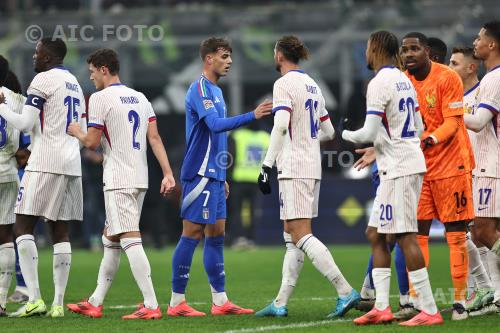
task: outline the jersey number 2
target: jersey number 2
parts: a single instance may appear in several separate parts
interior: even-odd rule
[[[138,114],[135,110],[130,110],[128,114],[128,119],[132,126],[133,135],[132,140],[132,145],[134,149],[140,150],[140,143],[136,141],[137,132],[138,132],[140,125],[140,118]]]

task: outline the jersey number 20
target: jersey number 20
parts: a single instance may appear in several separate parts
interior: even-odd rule
[[[413,99],[409,97],[405,100],[403,97],[399,102],[399,111],[402,112],[407,112],[407,116],[404,125],[401,136],[403,138],[411,138],[415,137],[416,131],[414,130],[409,130],[410,126],[410,124],[413,129],[415,128],[414,123],[415,103]]]

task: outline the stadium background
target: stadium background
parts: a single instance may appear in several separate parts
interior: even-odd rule
[[[221,81],[231,116],[253,109],[262,98],[271,97],[273,83],[278,77],[273,64],[273,44],[281,35],[293,33],[301,37],[312,51],[311,60],[304,63],[304,68],[321,86],[335,127],[344,113],[348,114],[360,127],[364,118],[364,87],[373,74],[366,68],[364,55],[367,37],[375,30],[386,29],[395,32],[400,37],[408,31],[418,31],[444,40],[450,49],[456,45],[471,44],[482,24],[500,11],[500,2],[487,0],[481,1],[432,0],[424,1],[361,1],[349,0],[315,1],[250,0],[245,1],[137,0],[126,1],[92,0],[1,0],[0,5],[0,53],[7,57],[20,80],[24,93],[33,76],[32,59],[35,44],[30,39],[29,30],[36,24],[45,37],[63,33],[67,40],[68,54],[64,63],[78,78],[87,97],[96,90],[90,80],[85,58],[98,47],[112,47],[120,54],[122,82],[144,93],[152,102],[158,117],[159,128],[165,143],[177,181],[185,147],[184,128],[184,97],[187,86],[202,72],[198,49],[200,41],[211,35],[225,36],[231,39],[233,47],[233,64],[230,74]],[[364,243],[364,231],[373,193],[368,173],[354,173],[341,166],[336,156],[331,164],[324,154],[324,177],[321,187],[320,216],[315,223],[315,231],[328,243]],[[180,191],[164,200],[157,193],[161,172],[150,155],[150,190],[146,198],[141,223],[145,241],[157,247],[176,241],[180,232],[179,203]],[[85,223],[72,225],[72,237],[75,245],[100,248],[100,234],[104,220],[101,180],[101,166],[92,161],[93,156],[84,152],[83,165],[84,175]],[[262,195],[255,213],[255,240],[261,244],[281,243],[281,228],[278,211],[278,199],[276,193],[267,201]],[[163,36],[160,40],[133,32],[130,38],[125,30],[102,37],[109,24],[115,27],[141,25],[161,29]],[[354,146],[342,142],[337,138],[323,147],[336,153],[353,152]],[[271,131],[272,118],[262,124],[264,130]],[[44,226],[38,231],[40,244],[44,243]],[[82,32],[84,25],[93,27]],[[231,215],[228,232],[231,236]],[[435,235],[442,235],[437,228]]]

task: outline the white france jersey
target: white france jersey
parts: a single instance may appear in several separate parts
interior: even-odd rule
[[[18,180],[17,171],[17,162],[15,156],[19,146],[20,132],[16,129],[8,124],[5,119],[0,116],[0,183],[11,182]],[[24,103],[25,105],[26,98],[19,94],[13,92],[5,87],[0,87],[0,92],[4,94],[5,98],[6,107],[10,109],[13,113],[21,114]]]
[[[275,82],[273,89],[273,113],[282,110],[290,112],[290,120],[289,129],[282,148],[277,157],[276,163],[278,171],[278,179],[295,178],[322,179],[321,156],[318,130],[321,122],[329,119],[328,113],[325,107],[325,102],[320,89],[312,78],[301,70],[291,70]]]
[[[40,110],[39,117],[32,131],[31,144],[31,151],[26,170],[73,176],[81,176],[80,145],[78,139],[67,134],[67,129],[70,122],[79,122],[85,129],[85,99],[77,79],[63,65],[35,75],[28,89],[28,95],[26,103]]]
[[[464,113],[471,114],[475,114],[476,108],[476,100],[479,90],[479,86],[480,82],[476,84],[466,92],[464,93],[463,102],[464,109]],[[475,131],[467,130],[471,144],[473,148],[474,156],[477,162],[476,147],[476,135]]]
[[[89,127],[95,127],[103,130],[101,141],[104,156],[103,167],[103,176],[104,190],[109,190],[131,188],[148,188],[147,141],[147,131],[149,123],[157,120],[150,102],[143,94],[122,84],[114,84],[91,95],[89,102]]]
[[[492,120],[476,135],[475,149],[476,167],[473,171],[473,174],[479,177],[487,177],[500,178],[500,118],[499,114],[500,108],[500,66],[497,66],[486,74],[481,81],[479,87],[479,91],[476,100],[476,113],[479,108],[485,108],[492,112],[493,116]]]
[[[420,140],[416,132],[414,118],[419,109],[416,91],[407,76],[398,69],[392,66],[387,66],[380,69],[374,78],[370,81],[367,91],[367,114],[381,116],[383,125],[379,129],[377,136],[374,142],[379,173],[381,179],[391,179],[413,174],[425,173],[426,169],[425,159],[420,146]]]

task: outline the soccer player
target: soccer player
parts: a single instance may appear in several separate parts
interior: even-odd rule
[[[373,277],[376,293],[376,300],[374,308],[366,314],[354,320],[355,324],[361,325],[385,323],[395,320],[389,304],[390,280],[390,254],[386,239],[386,234],[394,234],[405,256],[410,278],[422,306],[422,311],[413,318],[400,324],[404,326],[432,325],[441,324],[443,320],[435,304],[424,259],[416,240],[418,200],[426,168],[423,154],[420,148],[419,134],[423,133],[423,125],[419,110],[416,93],[410,81],[401,70],[401,63],[399,55],[399,44],[395,35],[386,31],[372,33],[368,41],[366,55],[368,66],[377,74],[368,85],[367,96],[367,116],[363,128],[356,131],[343,131],[342,135],[343,139],[355,143],[363,143],[374,142],[379,171],[380,182],[368,228],[376,229],[376,233],[369,232],[374,264]]]
[[[494,302],[498,312],[500,308],[500,234],[499,230],[500,224],[500,126],[498,114],[500,110],[500,21],[492,21],[483,25],[474,42],[474,55],[483,61],[488,72],[481,81],[476,99],[476,108],[474,114],[466,114],[464,118],[467,128],[477,132],[475,140],[477,153],[477,167],[474,171],[474,195],[476,214],[475,224],[474,228],[480,241],[489,249],[488,256],[488,265],[491,279],[495,289]]]
[[[20,131],[11,126],[4,118],[0,116],[0,316],[7,316],[6,310],[7,295],[12,278],[12,276],[15,272],[15,264],[16,258],[13,239],[13,226],[15,221],[14,208],[19,187],[18,184],[16,155],[19,147],[20,137]],[[9,70],[9,62],[2,56],[0,56],[0,109],[7,109],[17,114],[21,113],[24,105],[25,99],[22,95],[16,93],[5,87],[5,84]]]
[[[258,180],[261,191],[265,194],[271,193],[270,179],[271,169],[276,161],[278,171],[280,218],[283,222],[286,250],[283,265],[282,285],[275,300],[258,312],[257,316],[273,316],[280,317],[288,315],[287,302],[293,291],[303,265],[304,253],[308,256],[315,268],[326,277],[338,293],[336,308],[327,316],[330,318],[343,316],[360,301],[360,295],[346,280],[337,266],[328,248],[312,234],[311,219],[317,217],[320,185],[322,171],[321,166],[320,141],[332,140],[334,136],[334,130],[325,107],[325,100],[317,83],[300,68],[299,62],[309,58],[309,50],[296,36],[284,36],[277,41],[274,51],[276,68],[282,76],[273,85],[273,102],[274,124],[269,145]]]
[[[70,123],[82,121],[85,108],[85,102],[82,90],[77,80],[62,64],[67,51],[65,43],[60,39],[45,38],[37,43],[35,53],[33,57],[35,70],[37,74],[29,86],[27,101],[20,115],[8,110],[2,109],[0,113],[12,126],[24,131],[32,130],[32,151],[20,186],[15,209],[16,217],[14,231],[18,248],[21,269],[25,278],[29,293],[29,302],[10,316],[17,317],[26,317],[47,313],[46,307],[41,295],[38,279],[38,254],[33,234],[34,228],[39,217],[44,217],[51,232],[54,246],[53,267],[53,277],[55,292],[51,309],[46,315],[53,317],[64,317],[63,301],[71,264],[71,246],[69,240],[69,221],[76,220],[82,221],[83,215],[83,208],[80,153],[78,140],[68,135],[66,131]]]
[[[399,310],[393,315],[397,319],[401,319],[410,318],[417,313],[410,302],[409,293],[409,285],[404,256],[398,244],[391,240],[388,247],[395,252],[395,264],[398,277],[398,285],[400,292]],[[361,311],[369,311],[373,307],[375,300],[372,272],[373,266],[373,257],[371,256],[369,261],[362,288],[360,292],[362,298],[356,308]],[[441,39],[433,37],[428,38],[429,50],[429,56],[431,60],[439,63],[444,64],[447,52],[447,46]],[[378,188],[378,172],[377,165],[375,162],[372,167],[372,179]],[[364,154],[368,149],[364,148],[358,152]],[[369,229],[368,232],[375,232]]]
[[[17,247],[16,243],[14,241],[14,247],[16,251],[16,261],[15,265],[16,281],[16,286],[14,292],[9,296],[8,301],[16,303],[25,303],[29,300],[26,284],[20,268]],[[16,158],[17,162],[19,179],[23,179],[22,178],[30,152],[27,148],[31,144],[30,136],[21,132],[19,140],[19,148],[16,154]],[[21,86],[17,77],[11,70],[9,70],[5,81],[4,86],[16,94],[22,95],[22,91]],[[23,105],[26,100],[23,96]]]
[[[190,307],[185,300],[185,293],[194,251],[204,234],[205,238],[203,253],[203,260],[212,293],[212,304],[211,314],[216,315],[239,314],[251,314],[253,310],[240,307],[229,301],[225,291],[225,275],[223,251],[226,216],[226,200],[229,190],[226,182],[227,148],[227,131],[240,127],[271,113],[272,102],[263,102],[254,111],[226,119],[227,112],[222,90],[217,84],[220,78],[227,75],[232,63],[231,55],[232,49],[228,41],[222,38],[211,37],[203,41],[200,46],[200,55],[203,62],[203,74],[191,84],[186,96],[186,135],[187,147],[181,171],[181,179],[183,190],[181,213],[183,220],[183,231],[173,255],[172,264],[172,292],[167,314],[171,316],[202,316],[206,314]]]
[[[488,267],[487,258],[488,248],[479,242],[474,232],[474,221],[468,224],[471,231],[467,234],[467,247],[469,255],[469,267],[468,290],[469,297],[466,303],[466,308],[471,316],[476,313],[493,300],[494,292],[490,278],[486,268]],[[474,49],[471,47],[464,47],[460,48],[453,48],[449,66],[461,77],[464,88],[464,94],[463,101],[465,114],[475,114],[475,104],[479,89],[479,80],[477,75],[477,71],[480,65],[480,60],[474,56]],[[474,150],[476,161],[478,156],[477,151],[478,153],[474,131],[468,130],[469,137]]]
[[[450,249],[450,267],[454,291],[454,300],[452,316],[453,321],[465,319],[469,316],[464,307],[468,270],[468,255],[466,241],[466,224],[475,217],[472,199],[472,179],[471,172],[474,167],[474,160],[471,146],[463,120],[463,85],[459,76],[449,67],[433,62],[429,57],[429,48],[426,36],[417,32],[411,32],[403,38],[400,52],[407,70],[407,74],[416,89],[421,113],[425,126],[425,130],[421,137],[427,169],[424,179],[418,210],[418,233],[417,238],[428,267],[429,259],[428,239],[432,220],[437,219],[444,223],[447,242]]]
[[[78,124],[71,124],[68,129],[69,134],[76,137],[86,148],[95,149],[101,144],[103,148],[103,175],[106,221],[102,239],[104,247],[104,252],[99,271],[97,288],[89,299],[76,304],[67,304],[68,308],[76,313],[95,318],[102,317],[102,304],[106,294],[119,267],[121,248],[125,251],[134,277],[145,299],[135,312],[121,318],[126,319],[161,319],[162,313],[157,301],[151,278],[151,267],[142,245],[139,223],[143,202],[148,187],[147,142],[151,145],[152,150],[162,169],[163,177],[159,191],[164,196],[174,188],[175,183],[166,152],[157,128],[156,117],[150,103],[143,94],[122,84],[119,77],[119,60],[116,52],[110,49],[99,49],[91,54],[88,58],[90,77],[99,91],[91,95],[89,102],[89,113],[88,134],[84,133]]]
[[[429,53],[429,58],[434,62],[441,63],[439,64],[444,64],[446,60],[447,51],[447,47],[445,43],[441,39],[434,37],[429,37],[428,39]]]

